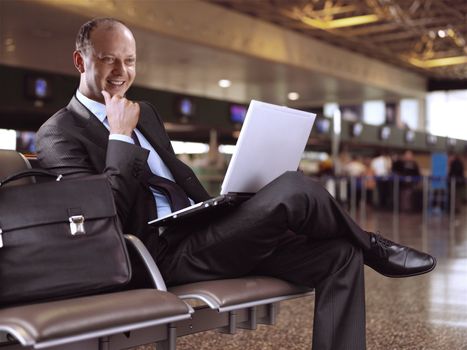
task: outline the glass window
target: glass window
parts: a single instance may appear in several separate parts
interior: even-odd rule
[[[0,149],[3,149],[16,150],[16,138],[17,138],[15,130],[4,129],[0,129]]]
[[[451,91],[445,92],[443,91],[433,92],[427,95],[427,126],[428,132],[435,135],[467,140],[467,90],[461,90],[457,91]]]
[[[200,154],[207,153],[209,150],[209,146],[208,144],[193,142],[171,141],[172,146],[176,154]]]
[[[402,99],[400,102],[400,119],[404,127],[406,127],[412,130],[416,130],[419,129],[419,122],[418,124],[419,116],[419,104],[418,100],[412,99]]]
[[[386,117],[385,114],[385,101],[373,100],[375,101],[367,101],[363,103],[363,121],[368,124],[373,125],[384,125]]]
[[[323,114],[324,116],[329,118],[333,118],[334,114],[336,110],[339,110],[339,105],[336,103],[325,103],[323,107]]]

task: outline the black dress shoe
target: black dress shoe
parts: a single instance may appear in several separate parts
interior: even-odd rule
[[[436,259],[430,255],[396,243],[382,237],[381,235],[370,233],[371,249],[364,252],[364,260],[365,264],[381,274],[390,277],[406,277],[418,275],[432,271],[436,265]]]

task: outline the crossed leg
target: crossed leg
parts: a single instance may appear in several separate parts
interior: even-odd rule
[[[253,198],[234,209],[208,221],[180,225],[166,232],[169,247],[163,258],[158,261],[168,284],[178,284],[205,280],[236,277],[254,274],[274,276],[297,284],[315,288],[316,296],[313,345],[315,349],[345,349],[360,350],[365,348],[365,308],[362,245],[368,244],[366,235],[338,206],[329,194],[313,181],[296,172],[285,174],[256,194]]]

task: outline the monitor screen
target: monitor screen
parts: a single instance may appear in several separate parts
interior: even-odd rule
[[[25,89],[26,93],[26,97],[34,99],[47,99],[51,97],[52,93],[50,80],[44,77],[38,76],[26,76],[26,84]]]
[[[452,147],[456,146],[457,142],[457,140],[452,138],[449,138],[449,136],[446,140],[447,146]]]
[[[25,153],[36,153],[35,144],[36,132],[26,131],[17,131],[16,134],[17,137],[16,142],[16,149],[18,152]]]
[[[321,119],[316,119],[315,123],[315,127],[318,134],[325,134],[329,133],[330,129],[331,123],[330,119],[326,118],[319,118]]]
[[[246,115],[247,109],[247,107],[242,105],[236,104],[231,104],[230,107],[230,118],[231,122],[236,123],[242,124],[244,121]]]
[[[426,137],[426,143],[429,145],[434,145],[436,144],[438,139],[437,140],[437,136],[431,134],[427,134]]]
[[[179,97],[176,101],[175,108],[175,112],[177,117],[187,118],[192,117],[195,113],[195,105],[191,98],[187,97]]]
[[[351,125],[351,135],[352,137],[356,137],[360,136],[363,130],[363,124],[361,123],[355,123]]]
[[[410,143],[414,142],[415,138],[415,132],[411,130],[407,130],[404,135],[404,138],[406,143]]]
[[[380,128],[380,133],[379,135],[381,140],[385,140],[389,139],[389,138],[391,134],[391,128],[388,126],[384,126]]]

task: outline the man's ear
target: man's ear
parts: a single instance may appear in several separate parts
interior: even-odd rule
[[[83,55],[81,51],[75,50],[73,53],[73,61],[76,68],[80,73],[84,73],[85,69],[84,64],[84,59]]]

